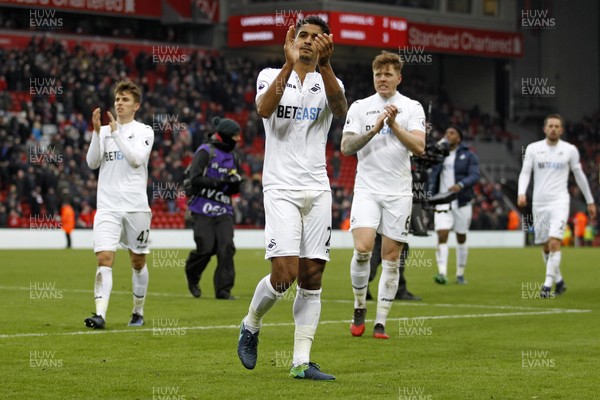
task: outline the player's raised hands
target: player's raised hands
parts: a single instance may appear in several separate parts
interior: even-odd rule
[[[101,112],[100,108],[96,108],[93,112],[92,116],[92,120],[94,131],[97,135],[98,134],[100,133],[101,123],[101,117],[100,119]]]
[[[111,131],[111,133],[115,132],[117,129],[117,123],[115,119],[110,111],[107,111],[107,114],[109,118],[109,124]]]
[[[379,133],[383,127],[384,123],[384,122],[388,116],[387,115],[386,111],[384,111],[378,116],[372,128],[372,131]]]
[[[284,47],[284,51],[286,60],[286,62],[292,65],[295,65],[299,58],[299,50],[297,47],[295,40],[296,30],[292,24],[288,29],[286,36]]]
[[[334,49],[333,40],[333,34],[318,34],[314,41],[316,49],[319,53],[318,64],[320,66],[324,66],[330,63],[330,59]]]
[[[396,122],[396,117],[398,113],[398,110],[396,106],[392,104],[389,104],[385,106],[385,112],[387,116],[386,122],[388,126],[392,127]]]

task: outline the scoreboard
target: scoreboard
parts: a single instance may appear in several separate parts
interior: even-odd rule
[[[313,11],[281,10],[271,14],[236,16],[230,16],[228,22],[228,47],[234,48],[252,46],[277,45],[283,45],[288,27],[295,24],[298,19],[313,15],[318,15],[329,24],[334,43],[359,46],[396,49],[407,44],[407,20],[403,18],[355,13],[348,13],[333,11]]]

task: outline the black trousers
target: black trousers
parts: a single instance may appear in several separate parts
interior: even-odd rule
[[[196,249],[191,251],[186,261],[186,272],[192,277],[199,282],[202,274],[209,263],[213,255],[217,255],[217,267],[214,276],[214,284],[215,294],[217,298],[228,298],[231,294],[231,290],[234,285],[235,274],[234,261],[235,248],[233,239],[234,231],[234,224],[233,217],[229,215],[224,215],[216,217],[209,217],[193,213],[194,223],[193,230]]]
[[[373,281],[376,276],[378,267],[381,263],[382,259],[381,257],[382,237],[379,233],[376,236],[375,242],[370,261],[370,269],[369,282]],[[406,281],[404,276],[405,266],[405,261],[408,256],[409,247],[408,243],[404,243],[403,249],[400,255],[400,259],[399,274],[400,274],[398,287],[397,294],[407,291],[406,285]]]

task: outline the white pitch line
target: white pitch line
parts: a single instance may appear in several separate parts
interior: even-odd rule
[[[188,298],[192,295],[187,295],[176,293],[161,293],[153,292],[148,294],[148,297],[156,296],[165,297],[175,297]],[[66,289],[54,288],[50,290],[64,292],[84,293],[93,295],[93,288],[89,289]],[[9,286],[0,286],[0,290],[4,289],[9,290],[20,290],[24,291],[39,290],[44,291],[44,288],[36,288]],[[111,291],[111,294],[124,295],[130,295],[133,293],[130,291]]]
[[[204,330],[227,329],[239,329],[239,325],[224,325],[220,326],[205,326],[183,327],[145,328],[138,328],[114,330],[91,330],[70,332],[54,333],[31,333],[1,334],[0,339],[5,339],[27,337],[71,336],[74,335],[86,335],[116,333],[129,333],[152,332],[156,331],[161,336],[160,332],[165,332],[165,328],[181,330]],[[428,316],[416,317],[388,318],[388,321],[395,321],[420,319],[435,320],[447,319],[478,318],[503,317],[514,316],[539,315],[570,313],[586,313],[593,310],[566,310],[557,309],[553,310],[524,312],[500,313],[473,314],[453,315]],[[263,324],[263,327],[277,327],[294,326],[293,322],[285,323],[269,323]],[[333,324],[348,323],[352,321],[348,320],[330,320],[328,321],[320,321],[319,324]],[[373,320],[366,320],[366,322],[373,322]]]
[[[401,302],[395,302],[398,306],[419,307],[435,306],[436,307],[471,308],[496,309],[515,310],[549,310],[545,307],[504,306],[500,305],[466,304],[440,303],[430,303],[419,301],[403,301]],[[190,294],[171,293],[149,292],[147,297],[151,298],[154,296],[164,297],[191,298]],[[32,289],[28,287],[12,286],[0,286],[0,290],[19,290],[23,291],[40,290],[44,289]],[[93,294],[93,289],[52,289],[67,292]],[[354,303],[354,300],[348,299],[323,299],[322,297],[321,302],[342,303]],[[114,290],[110,294],[123,295],[131,295],[132,291],[118,291]],[[538,301],[542,303],[548,304],[548,299],[527,299],[533,301]],[[551,308],[552,310],[571,311],[570,309],[556,308]],[[291,300],[294,296],[288,296],[284,300]],[[196,299],[191,299],[196,301]]]

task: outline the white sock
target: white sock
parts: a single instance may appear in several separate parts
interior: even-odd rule
[[[548,261],[546,265],[546,277],[544,282],[544,286],[549,287],[553,285],[555,277],[555,273],[558,268],[559,270],[561,258],[561,251],[558,252],[550,252],[549,255]]]
[[[143,316],[143,309],[145,301],[148,286],[149,278],[148,270],[145,264],[141,270],[137,270],[132,267],[132,277],[133,299],[133,313],[139,314]]]
[[[253,333],[258,332],[262,325],[262,320],[264,316],[271,308],[275,304],[279,298],[283,297],[283,293],[278,293],[273,287],[270,281],[270,273],[258,283],[251,302],[248,313],[244,320],[244,323],[247,329]]]
[[[550,255],[552,255],[554,270],[554,278],[556,283],[561,282],[563,278],[560,270],[561,256],[561,251],[557,251],[559,252],[550,253]],[[549,259],[550,261],[550,256]]]
[[[542,254],[544,263],[545,266],[547,264],[549,256],[549,253],[547,253],[543,251],[542,250]]]
[[[293,311],[295,323],[294,350],[292,365],[296,366],[310,361],[310,352],[319,320],[321,311],[321,303],[320,298],[322,289],[314,290],[308,290],[298,287],[296,296],[293,307]]]
[[[354,296],[354,308],[366,309],[366,295],[369,281],[370,267],[369,263],[372,252],[364,253],[360,253],[355,250],[351,261],[350,268],[351,279]]]
[[[457,266],[457,270],[456,275],[459,276],[464,276],[465,269],[467,261],[468,253],[468,248],[466,243],[462,243],[464,244],[457,244],[456,253]]]
[[[112,276],[112,268],[105,266],[98,266],[95,279],[95,286],[94,291],[96,310],[96,314],[102,316],[106,321],[106,314],[113,283]]]
[[[447,276],[447,266],[448,254],[449,252],[447,243],[442,243],[444,244],[438,244],[436,252],[436,258],[438,266],[438,270],[440,274]]]
[[[392,261],[382,260],[382,272],[380,278],[378,290],[378,298],[375,324],[379,323],[385,326],[387,318],[395,297],[397,291],[399,280],[399,260]]]

